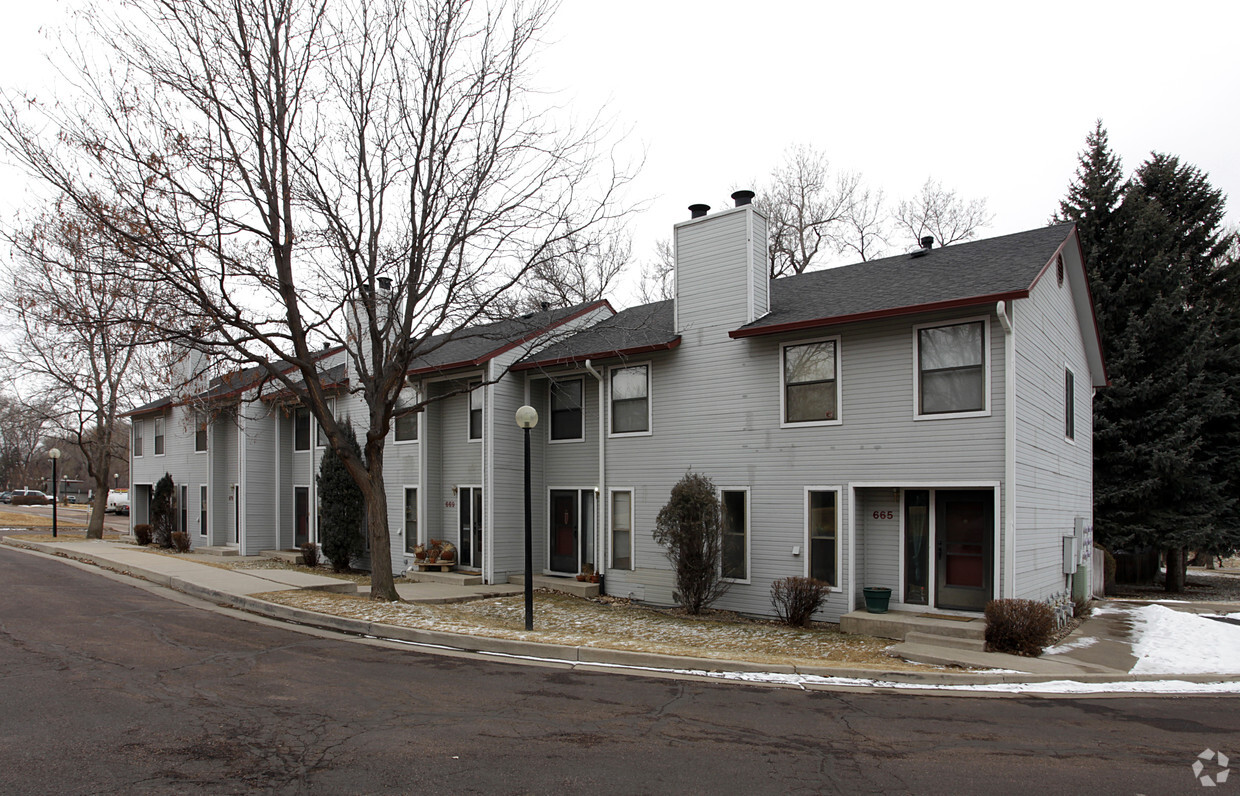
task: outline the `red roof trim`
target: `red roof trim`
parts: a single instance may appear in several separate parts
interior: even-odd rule
[[[1027,298],[1029,294],[1028,288],[1000,293],[915,305],[801,321],[750,328],[742,328],[729,332],[729,336],[734,339],[818,328],[846,323],[902,316],[934,311],[967,307],[996,302]]]
[[[537,337],[549,331],[603,307],[607,307],[614,315],[615,311],[608,300],[599,300],[587,305],[580,310],[552,324],[532,331],[523,337],[471,360],[464,360],[456,362],[419,368],[412,368],[407,371],[407,375],[419,375],[428,373],[443,372],[480,365]]]
[[[545,360],[529,363],[515,365],[509,370],[516,371],[521,371],[572,364],[577,364],[592,359],[613,358],[674,349],[680,346],[682,337],[678,336],[672,340],[664,343],[658,343],[624,349],[598,352],[582,355]]]

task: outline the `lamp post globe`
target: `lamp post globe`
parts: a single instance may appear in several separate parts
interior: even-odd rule
[[[538,421],[538,413],[532,406],[523,405],[515,413],[516,424],[523,430],[524,438],[524,561],[525,630],[529,631],[533,629],[533,593],[531,489],[530,444],[529,431],[536,426]]]

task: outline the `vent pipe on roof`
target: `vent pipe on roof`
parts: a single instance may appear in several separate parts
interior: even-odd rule
[[[710,206],[705,204],[694,204],[689,206],[689,209],[691,213],[691,219],[697,219],[706,216],[710,209]]]
[[[740,207],[751,204],[751,203],[756,194],[751,190],[739,190],[731,194],[731,198],[735,201],[735,207]]]

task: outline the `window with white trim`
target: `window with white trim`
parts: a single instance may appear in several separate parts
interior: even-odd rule
[[[483,419],[484,391],[481,382],[470,382],[469,387],[468,437],[471,442],[483,439]]]
[[[418,440],[418,418],[420,413],[409,409],[418,403],[418,395],[415,389],[407,386],[400,392],[395,409],[397,413],[394,422],[394,437],[396,442],[412,442]]]
[[[163,455],[165,452],[165,418],[161,416],[153,418],[154,432],[154,455]]]
[[[293,421],[294,431],[294,452],[310,451],[310,413],[308,409],[304,407],[297,407],[294,411]]]
[[[960,413],[978,413],[987,411],[987,391],[986,322],[981,320],[946,325],[918,328],[916,333],[918,402],[917,411],[918,415],[940,415]]]
[[[133,457],[138,458],[143,457],[144,436],[144,421],[140,420],[134,420],[133,425],[133,432],[132,453]]]
[[[633,554],[633,493],[629,490],[613,490],[611,494],[611,568],[618,570],[631,570],[633,566],[632,558]]]
[[[208,415],[204,412],[198,412],[195,416],[195,452],[206,452],[208,448]]]
[[[316,446],[321,448],[329,446],[327,434],[322,424],[316,422],[316,427],[317,431],[316,438]],[[329,399],[327,402],[328,413],[335,418],[335,409],[336,403],[335,399]]]
[[[1074,440],[1075,432],[1075,400],[1074,373],[1069,369],[1065,368],[1064,389],[1064,432],[1066,440]]]
[[[721,490],[722,566],[722,577],[741,581],[748,580],[748,492],[744,490]]]
[[[559,381],[551,381],[550,386],[550,440],[555,441],[579,441],[584,439],[583,395],[584,391],[584,381],[579,378]]]
[[[418,543],[418,522],[417,489],[407,486],[404,490],[404,525],[403,530],[405,538],[405,553],[413,554]]]
[[[835,490],[824,491],[809,490],[807,494],[807,527],[809,562],[808,560],[809,577],[837,586],[839,582],[838,530],[837,517],[838,494]]]
[[[828,423],[839,421],[839,373],[838,340],[832,339],[805,343],[782,345],[782,386],[783,420],[785,424]]]
[[[650,420],[649,379],[650,365],[643,364],[610,369],[611,411],[611,431],[612,435],[650,433]]]

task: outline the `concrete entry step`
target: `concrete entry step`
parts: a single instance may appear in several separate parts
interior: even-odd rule
[[[931,633],[916,631],[910,631],[905,635],[904,643],[909,644],[929,645],[981,652],[985,649],[985,641],[980,639],[948,636]]]
[[[482,576],[477,573],[450,571],[451,572],[407,570],[404,574],[404,579],[411,582],[432,583],[441,583],[459,586],[468,586],[481,585],[483,581]]]
[[[568,593],[578,597],[589,598],[597,597],[600,592],[599,584],[579,581],[572,578],[534,575],[533,580],[533,587],[542,588]],[[509,575],[508,583],[524,585],[524,575]]]
[[[980,613],[973,617],[961,617],[952,615],[950,619],[908,611],[891,611],[880,614],[868,613],[862,609],[842,615],[839,626],[843,632],[887,638],[903,641],[909,632],[918,632],[955,638],[984,640],[985,624],[984,616]]]
[[[300,551],[296,550],[263,550],[259,555],[264,558],[281,561],[292,564],[299,565],[304,564],[304,560]]]
[[[229,546],[197,546],[193,548],[193,552],[204,555],[208,555],[226,557],[239,556],[239,549]]]

